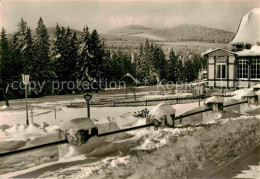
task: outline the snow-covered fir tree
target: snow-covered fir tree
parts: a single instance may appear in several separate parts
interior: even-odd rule
[[[33,79],[40,82],[41,83],[45,82],[45,87],[42,92],[42,94],[45,94],[51,91],[51,81],[55,76],[54,70],[49,56],[50,48],[50,42],[48,32],[46,27],[43,22],[42,18],[40,18],[37,24],[36,33],[34,43],[34,50],[35,54],[34,57],[36,60],[34,64],[33,65],[34,72],[35,73],[31,74]]]

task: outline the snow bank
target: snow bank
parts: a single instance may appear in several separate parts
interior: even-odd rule
[[[253,86],[253,88],[257,88],[258,90],[260,88],[260,84],[256,84],[258,85]]]
[[[10,127],[0,131],[0,152],[2,153],[10,151],[17,150],[34,146],[48,142],[56,141],[58,137],[57,130],[58,126],[49,126],[44,129],[41,128],[37,125],[31,125],[27,126],[22,124],[17,124]],[[0,174],[23,169],[31,167],[48,162],[54,161],[58,159],[58,153],[57,146],[43,149],[35,151],[31,151],[23,154],[0,158]]]
[[[8,141],[12,140],[13,141],[18,140],[22,140],[26,141],[28,140],[32,140],[41,135],[47,135],[48,133],[44,130],[39,127],[40,126],[31,125],[27,126],[22,124],[16,124],[9,128],[5,129],[0,137],[1,142],[0,143],[1,144],[2,141]]]
[[[251,91],[254,89],[252,88],[246,88],[238,90],[228,93],[228,95],[232,95],[233,97],[232,98],[236,100],[242,100],[242,97],[246,95]]]
[[[242,94],[242,98],[244,95],[246,97],[250,97],[257,96],[256,92],[252,90],[248,90],[246,91]]]
[[[211,97],[206,99],[205,104],[212,103],[223,103],[224,102],[224,98],[220,96],[213,96]]]
[[[69,158],[73,156],[81,155],[83,154],[89,157],[91,156],[91,157],[103,155],[117,152],[119,151],[124,152],[128,151],[131,147],[135,146],[136,144],[129,142],[129,140],[132,136],[132,135],[121,133],[122,134],[113,135],[105,137],[90,137],[85,144],[77,145],[70,144],[66,144],[59,146],[59,156],[63,161],[65,157],[66,158]],[[115,122],[104,123],[100,124],[94,124],[94,122],[89,118],[77,118],[79,119],[74,119],[62,125],[61,128],[64,131],[68,131],[72,136],[76,136],[77,131],[82,129],[87,130],[85,129],[89,130],[89,135],[92,127],[97,127],[99,131],[99,133],[103,133],[118,130],[120,129]]]
[[[4,105],[0,107],[0,110],[8,108],[6,107],[8,106]]]
[[[96,178],[119,178],[123,176],[126,176],[130,178],[177,178],[187,176],[194,170],[201,170],[205,168],[209,162],[213,164],[217,165],[226,160],[231,160],[242,152],[255,145],[260,142],[260,119],[252,116],[242,116],[238,118],[232,118],[223,120],[222,124],[213,124],[209,126],[196,128],[182,129],[186,130],[183,134],[177,135],[174,131],[178,130],[183,131],[179,129],[164,129],[156,132],[157,136],[161,134],[161,140],[165,140],[166,145],[162,145],[155,149],[153,148],[142,147],[133,149],[132,153],[128,159],[126,160],[127,164],[122,164],[116,167],[109,166],[104,169],[99,169],[95,174],[91,175]],[[147,136],[143,136],[143,144],[140,146],[147,144]],[[149,142],[155,144],[151,146],[155,146],[158,140],[150,140]]]
[[[10,157],[4,157],[0,158],[0,173],[1,175],[7,173],[13,172],[32,167],[50,162],[57,161],[58,159],[58,153],[57,146],[53,146],[55,147],[50,147],[38,150],[35,150],[30,152],[26,152],[22,154],[18,155],[8,156]],[[34,146],[36,142],[37,141],[32,141],[26,144],[29,146]],[[18,144],[18,141],[15,141],[15,144]],[[12,145],[11,140],[10,143]],[[53,137],[48,137],[51,138]],[[3,177],[6,178],[8,177]]]
[[[260,169],[259,165],[260,167],[260,163],[259,161],[258,165],[255,165],[249,166],[249,170],[243,170],[241,174],[239,174],[233,178],[253,178],[257,179],[260,178]]]

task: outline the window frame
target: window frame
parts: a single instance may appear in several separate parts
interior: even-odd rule
[[[251,64],[250,75],[250,79],[255,80],[260,80],[260,61],[260,57],[256,58],[251,59]],[[253,73],[251,72],[255,71],[255,74],[256,78],[253,78],[252,75]],[[255,64],[256,64],[256,68],[254,71],[253,66]],[[254,63],[254,59],[256,62],[257,63]],[[258,71],[259,73],[257,73]]]
[[[250,75],[251,77],[251,73],[249,73],[249,68],[248,59],[244,58],[239,58],[237,61],[236,69],[237,67],[236,74],[236,78],[239,79],[248,79],[249,77]],[[239,71],[239,65],[242,65],[242,67]],[[246,65],[246,74],[245,73],[244,68],[245,70],[245,66],[243,65]],[[244,76],[246,75],[246,77]]]
[[[227,79],[227,61],[225,57],[221,56],[222,57],[218,57],[216,61],[216,79],[223,79]],[[225,77],[223,78],[223,66],[225,66]],[[220,65],[220,75],[218,78],[219,70],[218,72],[219,67]]]

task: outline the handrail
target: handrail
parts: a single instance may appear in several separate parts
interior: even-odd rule
[[[31,150],[35,150],[38,149],[52,146],[57,145],[64,144],[70,142],[67,140],[59,140],[61,141],[57,141],[53,142],[40,145],[31,147],[18,150],[6,152],[7,153],[0,153],[0,157],[2,157],[16,154],[26,152]]]
[[[186,117],[190,117],[189,116],[205,112],[212,110],[210,109],[205,109],[203,110],[191,113],[185,115],[181,115],[177,117],[175,117],[175,120],[181,119]],[[248,101],[244,101],[242,102],[235,103],[231,104],[225,105],[222,107],[224,108],[232,106],[241,104],[246,103],[248,103]]]
[[[224,104],[223,108],[232,106],[240,104],[248,103],[248,101],[243,101],[241,102],[236,103],[225,105]]]
[[[154,126],[154,124],[153,123],[149,123],[151,124],[142,125],[130,128],[122,129],[115,131],[108,132],[96,135],[99,137],[101,137],[105,136],[119,133],[124,132],[130,131],[133,130],[141,129],[142,128]]]
[[[187,117],[201,113],[206,112],[212,110],[210,109],[205,109],[203,110],[191,113],[185,115],[181,115],[177,117],[175,117],[175,120],[181,119]]]

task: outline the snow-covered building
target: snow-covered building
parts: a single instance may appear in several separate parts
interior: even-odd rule
[[[205,51],[202,55],[207,57],[207,87],[211,88],[234,89],[247,87],[251,87],[257,84],[260,84],[260,8],[254,8],[242,18],[237,32],[234,38],[230,43],[230,49],[225,49],[219,48],[211,50]]]

